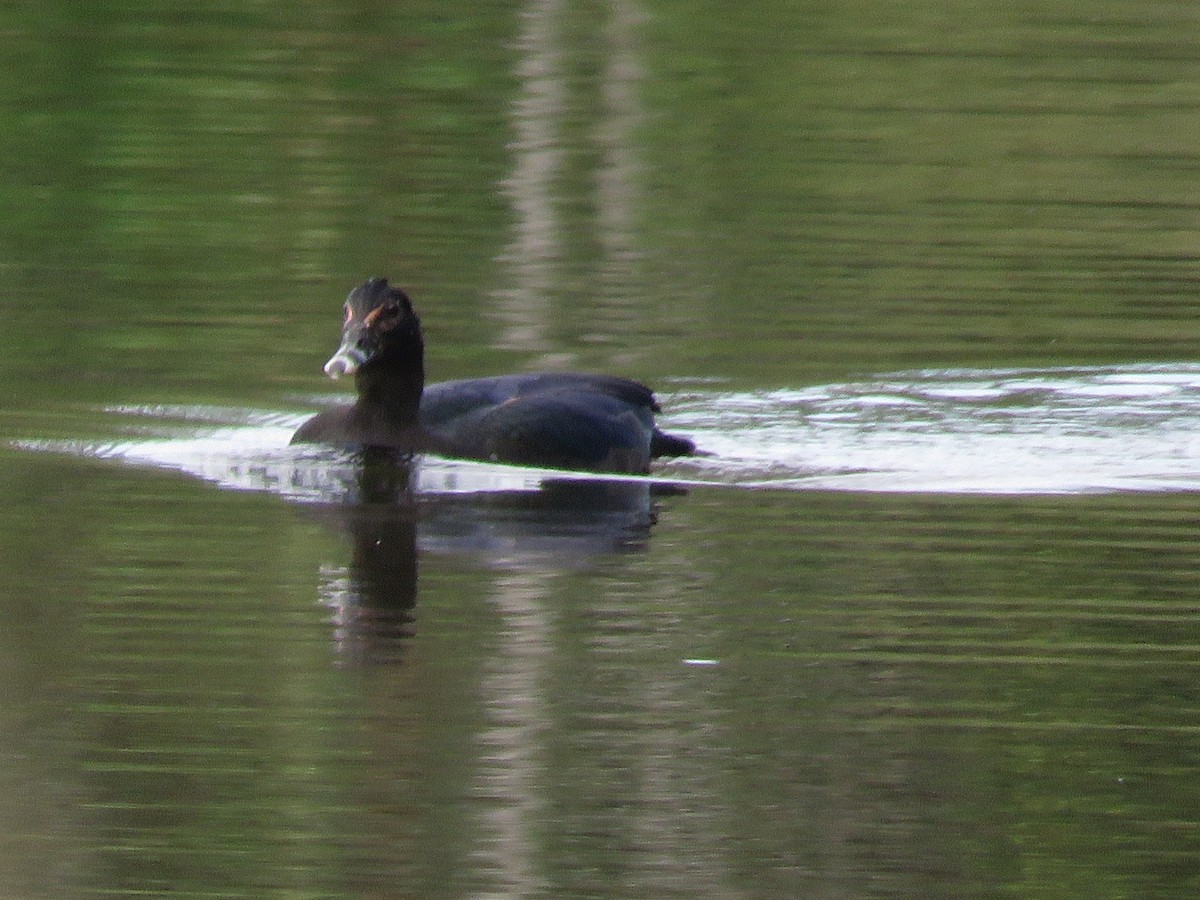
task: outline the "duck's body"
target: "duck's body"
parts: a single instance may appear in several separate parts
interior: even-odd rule
[[[348,447],[387,447],[409,452],[435,452],[450,456],[565,469],[637,473],[646,472],[653,457],[686,455],[695,451],[692,441],[660,432],[653,423],[658,407],[651,390],[638,382],[610,376],[576,373],[549,373],[497,376],[424,385],[423,341],[418,320],[407,296],[383,279],[373,279],[354,289],[346,300],[342,346],[324,366],[329,376],[356,375],[358,402],[321,413],[300,426],[292,442],[316,442]]]

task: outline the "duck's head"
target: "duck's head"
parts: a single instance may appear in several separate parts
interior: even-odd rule
[[[390,363],[399,365],[423,367],[423,346],[419,320],[408,297],[403,290],[389,285],[387,278],[373,278],[354,288],[344,302],[344,320],[341,344],[335,353],[324,365],[324,372],[333,379]]]

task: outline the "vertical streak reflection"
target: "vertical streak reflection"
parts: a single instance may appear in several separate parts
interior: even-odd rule
[[[531,0],[521,16],[521,33],[517,42],[520,95],[513,104],[512,117],[516,136],[511,146],[515,169],[501,188],[511,203],[516,217],[514,238],[501,258],[512,268],[515,286],[499,293],[501,328],[499,346],[526,351],[544,349],[545,306],[554,275],[554,264],[562,255],[562,227],[552,192],[562,168],[564,153],[558,127],[567,107],[565,79],[563,75],[560,24],[562,0]]]
[[[606,28],[607,56],[602,90],[604,119],[599,123],[596,135],[602,154],[602,162],[597,175],[598,232],[604,256],[601,277],[617,299],[627,299],[631,279],[629,269],[640,256],[634,239],[638,204],[638,178],[640,167],[635,147],[636,131],[643,118],[638,91],[643,75],[637,50],[637,34],[646,17],[634,0],[611,0],[611,16]]]
[[[512,173],[500,186],[514,213],[513,235],[500,259],[510,271],[511,286],[495,293],[500,324],[498,347],[542,354],[541,365],[570,365],[567,354],[553,352],[546,324],[551,321],[555,299],[582,273],[576,265],[583,258],[591,269],[577,290],[599,293],[600,313],[636,318],[626,307],[639,292],[637,233],[640,165],[636,146],[637,130],[646,117],[638,94],[644,71],[639,58],[638,32],[646,16],[635,0],[609,0],[606,19],[594,45],[579,47],[567,35],[570,11],[565,0],[530,0],[521,17],[517,69],[520,91],[511,108],[514,138],[510,145]],[[588,105],[589,92],[571,84],[569,54],[602,55],[602,66],[596,80],[597,106]],[[594,158],[586,188],[572,187],[570,165]],[[587,115],[587,131],[572,130],[572,123]],[[569,194],[571,189],[591,192],[586,198]],[[610,330],[602,325],[591,337],[602,336]]]
[[[482,881],[493,886],[484,896],[528,896],[546,888],[545,877],[537,871],[537,857],[541,847],[536,832],[545,819],[546,760],[542,757],[548,717],[544,671],[552,651],[551,624],[541,601],[544,576],[517,572],[497,580],[494,601],[499,610],[498,650],[480,685],[489,726],[481,733],[481,769],[476,780],[476,794],[482,802],[480,828],[484,837],[475,855]]]

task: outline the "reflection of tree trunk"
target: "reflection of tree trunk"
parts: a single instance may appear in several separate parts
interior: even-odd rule
[[[475,855],[482,873],[486,874],[496,895],[525,897],[544,892],[549,886],[540,870],[544,864],[541,831],[551,819],[547,814],[547,761],[545,757],[545,733],[549,727],[551,712],[547,704],[547,663],[553,652],[550,619],[544,606],[546,592],[543,575],[521,573],[502,576],[496,584],[493,599],[499,610],[498,650],[487,668],[480,687],[488,722],[480,737],[482,751],[476,789],[485,800],[481,812],[481,830],[485,837]]]
[[[562,228],[554,198],[555,184],[562,168],[563,152],[558,126],[566,111],[566,87],[562,72],[560,23],[562,0],[532,0],[522,15],[522,32],[518,41],[518,74],[522,87],[512,111],[515,138],[511,148],[515,168],[502,187],[512,204],[516,220],[514,237],[503,257],[511,268],[516,286],[501,294],[499,307],[503,325],[498,342],[501,347],[524,350],[544,350],[547,295],[552,287],[554,263],[562,257]]]
[[[611,0],[611,16],[606,29],[608,51],[602,93],[604,119],[597,125],[596,138],[602,150],[602,164],[596,176],[598,235],[603,253],[600,275],[608,300],[620,303],[632,300],[640,280],[632,269],[640,255],[635,241],[640,167],[636,151],[637,129],[643,118],[638,91],[642,75],[636,43],[638,27],[646,18],[633,0]]]
[[[544,576],[507,574],[498,580],[493,597],[501,615],[496,648],[479,689],[487,712],[476,781],[484,842],[475,857],[481,881],[498,894],[525,895],[566,886],[553,880],[557,867],[546,855],[572,846],[580,822],[601,843],[635,836],[636,851],[611,862],[637,890],[647,886],[713,896],[727,876],[719,830],[725,806],[709,787],[715,783],[711,752],[701,746],[712,716],[679,661],[650,683],[631,676],[648,654],[658,656],[682,599],[668,587],[660,597],[599,597],[589,616],[595,630],[586,638],[593,652],[562,645],[544,604],[549,594]],[[636,131],[645,117],[640,104],[637,32],[644,17],[636,0],[608,0],[608,22],[599,37],[605,54],[598,115],[585,132],[600,162],[591,176],[592,204],[572,203],[570,209],[596,208],[595,222],[565,221],[564,188],[569,120],[587,110],[572,100],[565,72],[573,47],[564,46],[566,17],[576,11],[564,0],[527,0],[518,44],[521,91],[513,106],[513,172],[502,188],[515,210],[515,232],[505,255],[514,287],[497,298],[502,324],[499,346],[548,354],[552,349],[545,329],[574,249],[573,235],[600,249],[595,280],[609,314],[620,317],[640,293],[636,220],[641,206]],[[550,683],[550,669],[562,654],[583,666],[574,676],[595,695],[575,698],[581,718],[571,723],[552,718],[560,685]],[[567,745],[586,750],[551,759],[547,747],[565,736]],[[576,887],[590,887],[585,872]]]
[[[514,234],[503,257],[511,270],[512,288],[499,293],[497,306],[502,324],[498,346],[549,355],[554,351],[546,332],[554,298],[562,293],[565,266],[586,248],[600,247],[595,283],[611,313],[621,317],[623,308],[638,294],[641,281],[633,267],[640,256],[635,239],[639,197],[639,165],[636,149],[636,129],[643,119],[638,87],[643,75],[637,52],[637,31],[643,17],[634,0],[611,0],[608,21],[599,36],[606,52],[597,113],[584,133],[600,163],[591,174],[592,194],[588,203],[570,202],[570,209],[596,209],[594,221],[567,221],[564,202],[582,199],[563,196],[568,157],[592,158],[568,143],[579,133],[570,131],[570,120],[593,109],[571,91],[566,74],[568,46],[564,46],[564,22],[571,12],[563,0],[531,0],[522,17],[518,69],[521,90],[511,109],[515,138],[512,144],[513,174],[501,185],[515,212]],[[570,361],[550,356],[545,363],[561,365]]]

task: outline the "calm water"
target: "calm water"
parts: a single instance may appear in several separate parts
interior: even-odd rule
[[[1177,3],[768,2],[730,14],[662,0],[448,4],[247,3],[49,3],[0,10],[1,273],[0,386],[0,796],[0,896],[1194,897],[1200,888],[1200,514],[1200,13]],[[567,480],[544,473],[427,458],[405,472],[286,442],[291,430],[334,391],[318,370],[335,343],[344,292],[373,273],[409,286],[425,322],[432,378],[568,367],[633,375],[660,389],[669,428],[694,436],[711,455],[665,464],[652,479]]]

